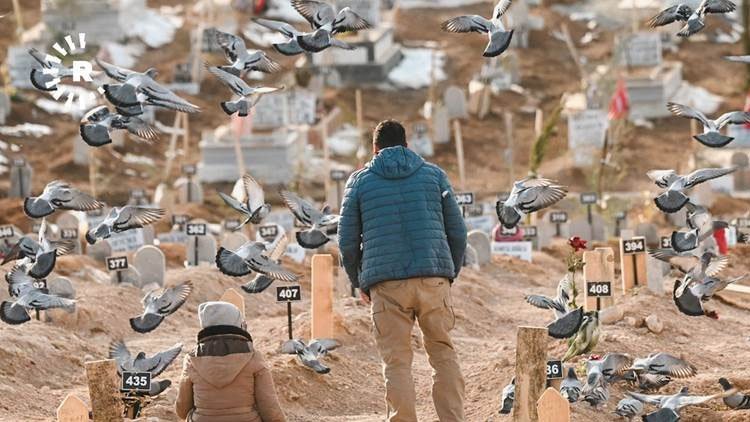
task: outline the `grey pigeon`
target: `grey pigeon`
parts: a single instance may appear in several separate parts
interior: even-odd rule
[[[605,404],[608,402],[610,395],[608,384],[602,375],[587,382],[582,389],[583,401],[589,403],[592,407],[597,408],[601,405]]]
[[[719,256],[711,252],[704,252],[700,257],[692,253],[692,251],[684,252],[677,252],[672,249],[659,249],[649,251],[650,255],[655,258],[669,263],[685,275],[685,280],[702,280],[710,276],[714,276],[718,274],[727,266],[729,261],[728,256]],[[677,259],[691,259],[693,265],[689,268],[685,268],[674,262]]]
[[[643,392],[656,392],[663,387],[667,385],[672,381],[671,377],[664,375],[660,375],[645,373],[637,373],[633,371],[634,380],[634,384]]]
[[[483,53],[483,57],[496,57],[506,51],[509,46],[513,36],[514,30],[507,31],[503,23],[502,18],[505,13],[511,5],[511,0],[500,0],[494,8],[492,18],[487,19],[479,15],[469,15],[459,16],[448,20],[442,23],[441,27],[445,31],[456,33],[469,33],[474,32],[488,35],[489,41]]]
[[[512,410],[514,405],[515,393],[515,377],[513,377],[510,382],[503,388],[501,396],[501,402],[502,406],[499,412],[501,414],[510,414]]]
[[[271,285],[275,279],[273,276],[261,273],[258,273],[253,280],[241,286],[244,291],[250,294],[254,294],[261,293]],[[269,260],[277,264],[280,264],[280,260],[286,249],[289,242],[288,237],[284,234],[277,239],[271,248],[271,252],[268,256]]]
[[[654,353],[645,358],[635,359],[631,369],[638,373],[647,373],[659,375],[666,375],[677,379],[693,377],[697,372],[696,368],[684,360],[665,353]]]
[[[90,229],[85,236],[88,243],[93,245],[99,240],[106,239],[117,233],[139,228],[149,225],[159,220],[165,215],[166,211],[158,208],[151,208],[132,205],[127,205],[120,208],[115,207],[111,210],[105,219],[96,226]]]
[[[516,226],[520,222],[522,215],[532,213],[553,205],[565,197],[567,193],[567,188],[563,186],[557,185],[552,181],[545,179],[539,179],[528,178],[514,182],[513,187],[508,197],[504,202],[498,201],[496,205],[496,211],[499,219],[503,226],[510,229]]]
[[[273,279],[289,282],[297,282],[298,276],[283,267],[267,255],[275,251],[267,251],[268,246],[262,242],[248,241],[235,251],[229,250],[223,247],[219,248],[216,257],[216,263],[221,272],[229,276],[238,277],[244,276],[254,271],[260,274],[266,275]]]
[[[658,208],[665,213],[675,213],[682,209],[689,201],[689,197],[683,193],[699,184],[730,174],[738,170],[735,166],[731,168],[714,168],[700,169],[683,176],[678,174],[673,170],[653,170],[648,172],[647,175],[657,186],[666,190],[656,197],[654,201]]]
[[[152,379],[151,387],[148,396],[155,396],[161,393],[172,384],[170,380],[163,380],[155,381],[153,379],[163,372],[176,358],[180,353],[183,345],[179,343],[171,348],[147,358],[144,352],[140,352],[133,358],[129,350],[123,341],[119,340],[110,344],[109,354],[109,358],[116,360],[118,373],[129,372],[147,372],[151,373]]]
[[[691,291],[694,296],[698,297],[702,301],[708,301],[717,293],[723,290],[728,286],[737,282],[745,280],[750,277],[750,274],[746,274],[741,276],[724,279],[720,279],[717,277],[706,277],[701,280],[695,280],[686,288]]]
[[[683,387],[678,393],[671,395],[649,395],[632,392],[624,393],[634,399],[635,399],[647,404],[651,404],[656,406],[660,409],[670,409],[678,414],[683,407],[701,404],[719,398],[725,397],[735,393],[734,389],[723,394],[719,394],[707,396],[690,396],[687,387]]]
[[[102,105],[94,108],[89,111],[82,117],[79,127],[79,131],[83,140],[89,145],[95,147],[103,146],[112,142],[110,133],[116,130],[125,130],[143,140],[150,141],[156,140],[158,136],[156,129],[138,117],[122,115],[117,113],[112,113],[107,106]]]
[[[0,303],[0,320],[12,325],[23,324],[31,319],[28,313],[31,310],[45,310],[49,309],[60,308],[72,311],[75,307],[75,300],[64,298],[50,294],[44,289],[39,286],[38,280],[27,274],[27,265],[16,265],[10,272],[6,274],[6,280],[9,285],[9,292],[11,296],[15,298],[15,301],[6,300]]]
[[[574,403],[578,401],[582,391],[583,384],[578,378],[575,371],[575,367],[569,367],[567,375],[561,382],[560,387],[560,394],[570,403]]]
[[[281,353],[296,355],[305,366],[309,367],[319,374],[326,374],[330,372],[330,368],[322,364],[319,359],[327,355],[328,352],[337,348],[341,345],[338,341],[330,339],[313,339],[307,345],[301,340],[294,339],[284,342],[281,349]]]
[[[688,288],[688,283],[682,280],[676,280],[673,290],[673,300],[679,311],[688,316],[707,316],[713,318],[717,318],[717,313],[705,310],[701,298],[692,293],[691,289]]]
[[[97,63],[109,77],[121,83],[118,84],[106,84],[102,85],[105,97],[123,112],[128,109],[130,115],[141,114],[143,105],[151,105],[178,111],[190,113],[195,113],[200,111],[199,107],[183,99],[158,83],[154,80],[158,73],[153,67],[143,73],[137,72],[119,67],[97,59]]]
[[[192,291],[192,283],[190,280],[173,287],[149,292],[142,300],[144,311],[142,315],[130,319],[131,328],[138,333],[146,333],[152,331],[158,327],[165,318],[178,310],[185,302]]]
[[[265,195],[262,187],[250,174],[245,174],[242,179],[242,184],[243,188],[242,195],[229,195],[219,192],[220,196],[226,204],[236,211],[242,214],[245,219],[234,231],[240,230],[246,223],[260,224],[265,217],[270,213],[271,206],[265,202]]]
[[[624,398],[619,401],[616,408],[614,412],[615,414],[624,418],[631,422],[636,418],[643,413],[644,407],[643,403],[635,399],[631,398]]]
[[[702,144],[709,147],[718,148],[725,146],[733,141],[733,137],[726,136],[721,134],[721,130],[726,126],[730,124],[738,125],[750,123],[750,113],[742,111],[729,112],[722,115],[716,120],[712,120],[707,117],[701,112],[688,106],[678,104],[670,102],[666,106],[674,115],[698,121],[703,125],[703,133],[693,137]]]
[[[59,58],[42,52],[34,48],[30,48],[28,52],[36,61],[41,67],[41,69],[35,67],[30,70],[30,80],[33,86],[38,89],[44,91],[55,91],[59,88],[57,86],[63,78],[70,78],[74,75],[72,69],[64,66]]]
[[[238,76],[218,67],[212,66],[207,66],[207,69],[221,82],[231,90],[237,97],[230,101],[224,101],[220,103],[222,110],[228,115],[232,115],[236,113],[241,117],[246,117],[254,106],[259,102],[263,95],[278,91],[285,88],[265,87],[251,87],[243,80]]]
[[[46,185],[41,195],[36,197],[27,197],[24,201],[23,208],[26,215],[32,218],[41,218],[52,214],[57,210],[66,210],[89,211],[101,208],[105,205],[89,195],[79,190],[72,187],[66,182],[56,180],[51,182]]]
[[[209,36],[215,38],[220,47],[222,48],[230,64],[229,66],[221,66],[222,70],[238,76],[245,72],[256,71],[267,73],[273,73],[281,70],[281,66],[276,62],[269,58],[263,51],[253,50],[248,50],[243,39],[235,35],[221,31],[215,28],[208,28]]]
[[[750,64],[750,55],[744,55],[740,56],[724,56],[724,59],[737,63]]]
[[[685,206],[688,211],[686,217],[686,223],[689,230],[685,231],[674,231],[671,236],[671,247],[678,253],[684,253],[696,249],[705,240],[711,237],[715,230],[729,228],[729,223],[722,221],[713,221],[711,215],[705,207],[693,204],[692,202],[688,202]]]
[[[672,409],[665,408],[645,415],[641,417],[644,422],[678,422],[681,420],[679,414]]]
[[[74,244],[70,241],[59,241],[55,242],[49,241],[46,237],[46,230],[47,226],[46,219],[43,218],[38,235],[38,241],[33,240],[31,237],[25,236],[20,239],[3,258],[2,265],[15,260],[27,258],[33,263],[28,272],[31,277],[38,279],[42,279],[46,277],[51,273],[55,266],[57,257],[68,253],[73,250]]]
[[[314,33],[306,33],[298,30],[290,24],[284,22],[259,18],[252,18],[253,21],[262,26],[282,34],[288,39],[282,43],[274,43],[273,46],[276,51],[286,56],[292,56],[304,53],[309,51],[301,46],[298,40],[301,38],[310,39]],[[355,47],[330,35],[327,30],[322,29],[317,33],[318,39],[314,41],[319,46],[315,49],[323,48],[323,49],[331,47],[347,50],[353,50]]]
[[[583,308],[579,307],[574,309],[569,306],[572,286],[569,278],[567,275],[559,281],[557,289],[557,294],[555,298],[551,298],[541,295],[530,295],[526,296],[526,301],[533,306],[543,309],[549,309],[553,311],[555,315],[555,321],[547,325],[548,333],[552,338],[564,339],[572,337],[578,332],[583,320]]]
[[[307,249],[316,249],[326,244],[337,234],[340,215],[334,214],[330,212],[330,208],[326,206],[319,210],[309,202],[303,199],[296,194],[288,191],[281,191],[280,194],[285,203],[299,222],[309,228],[296,232],[296,238],[299,245]]]
[[[723,398],[725,405],[732,409],[739,410],[743,410],[750,409],[750,397],[746,394],[737,392]],[[734,390],[734,386],[727,379],[722,377],[718,381],[722,387],[723,391],[729,391]]]
[[[319,52],[331,46],[337,41],[335,34],[368,29],[372,26],[349,7],[342,8],[337,14],[332,5],[321,1],[309,0],[291,0],[292,7],[310,23],[314,31],[310,33],[297,34],[296,39],[300,47],[309,52]]]
[[[705,15],[709,13],[728,13],[736,10],[736,6],[731,0],[703,0],[698,7],[694,9],[685,3],[679,3],[662,11],[650,20],[649,24],[652,28],[667,25],[674,22],[680,21],[686,23],[677,35],[683,37],[688,37],[702,30],[705,26]]]
[[[587,360],[586,365],[587,375],[586,382],[581,391],[583,400],[587,402],[592,406],[596,408],[605,403],[609,400],[609,383],[613,381],[625,371],[631,360],[627,355],[616,353],[609,353],[602,358],[591,358]]]

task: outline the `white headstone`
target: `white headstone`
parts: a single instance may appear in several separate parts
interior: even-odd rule
[[[110,280],[113,284],[117,284],[128,283],[140,288],[142,285],[141,281],[140,274],[136,268],[130,265],[127,269],[119,271],[112,271],[110,274]]]
[[[209,234],[202,236],[189,236],[186,243],[187,247],[187,266],[196,266],[202,263],[208,263],[213,264],[215,261],[217,250],[217,246],[215,238]]]
[[[664,294],[664,288],[665,268],[667,273],[669,273],[670,264],[649,256],[647,256],[647,275],[648,289],[654,293],[659,294]]]
[[[491,258],[491,244],[489,236],[485,233],[481,231],[473,231],[468,234],[468,244],[472,246],[476,252],[478,265],[484,265],[490,262]]]
[[[408,147],[423,157],[432,157],[434,154],[433,144],[429,132],[429,126],[424,123],[419,123],[412,126],[412,136],[408,142]]]
[[[108,240],[112,252],[130,252],[136,250],[147,243],[144,234],[144,229],[140,228],[119,233],[113,234]]]
[[[594,109],[577,112],[568,116],[568,138],[569,148],[573,154],[574,164],[577,166],[589,166],[594,164],[601,154],[600,149],[603,147],[608,126],[608,121],[607,114],[604,110]]]
[[[451,131],[449,115],[447,107],[443,105],[434,105],[432,109],[432,114],[433,142],[437,144],[445,144],[450,142],[451,138]]]
[[[158,248],[149,244],[138,249],[134,256],[133,264],[140,274],[141,284],[143,285],[153,283],[163,286],[166,269],[166,265],[164,253]]]
[[[24,159],[15,159],[11,164],[9,169],[10,175],[10,184],[9,197],[20,198],[30,197],[33,180],[33,169]]]
[[[447,109],[448,117],[449,120],[457,118],[467,118],[468,116],[466,93],[460,87],[454,86],[449,86],[444,93],[444,103]]]
[[[618,45],[620,52],[620,62],[627,66],[634,67],[654,67],[660,65],[662,61],[662,49],[661,34],[657,32],[641,32],[629,35],[619,40]]]
[[[179,204],[192,203],[203,203],[203,192],[202,185],[195,180],[184,177],[180,177],[175,182],[174,187],[177,191]]]
[[[82,249],[80,240],[86,227],[86,226],[73,211],[67,211],[62,213],[57,217],[56,222],[59,229],[59,237],[63,240],[72,241],[75,245],[71,254],[82,254]]]
[[[510,256],[530,262],[532,261],[532,251],[533,247],[532,242],[524,241],[518,242],[492,242],[491,249],[493,254]]]
[[[69,279],[64,277],[57,277],[48,281],[47,286],[50,294],[58,296],[69,299],[75,299],[76,293],[75,289]]]

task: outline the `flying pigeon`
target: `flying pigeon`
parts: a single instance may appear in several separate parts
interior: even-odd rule
[[[600,333],[599,326],[599,320],[598,311],[592,311],[588,312],[585,312],[581,325],[577,333],[570,343],[569,347],[562,360],[565,362],[574,357],[583,354],[589,353],[597,345]]]
[[[750,55],[744,55],[740,56],[724,56],[724,59],[730,61],[738,63],[749,64],[750,64]]]
[[[583,385],[576,375],[575,368],[569,366],[567,376],[561,381],[560,388],[560,394],[570,403],[574,403],[578,401],[583,387]]]
[[[695,280],[686,288],[691,291],[693,295],[697,297],[704,302],[709,300],[717,293],[723,290],[728,286],[737,282],[745,280],[750,276],[750,274],[746,274],[741,276],[725,279],[720,279],[716,277],[707,277],[701,280]]]
[[[650,354],[647,358],[635,359],[631,369],[638,373],[647,373],[659,375],[665,375],[679,379],[693,377],[697,372],[696,367],[681,359],[665,353]]]
[[[335,34],[368,29],[371,25],[349,7],[344,7],[337,14],[332,5],[321,1],[309,0],[291,0],[292,7],[310,23],[314,31],[310,33],[297,34],[296,40],[300,47],[309,52],[319,52],[333,45],[336,40]]]
[[[499,412],[501,414],[510,414],[513,408],[515,396],[515,377],[513,377],[510,382],[503,388],[501,396],[501,400],[502,406]]]
[[[241,286],[244,291],[251,294],[261,293],[271,285],[275,279],[274,277],[266,274],[258,273],[253,280]],[[270,261],[279,265],[281,257],[285,252],[289,242],[288,237],[284,234],[278,238],[272,247],[271,252],[268,256]]]
[[[671,236],[671,245],[674,250],[679,253],[684,253],[696,249],[706,239],[712,236],[715,230],[726,228],[730,225],[723,221],[712,221],[711,215],[705,207],[699,206],[689,202],[686,205],[687,210],[686,223],[689,229],[688,231],[674,231]]]
[[[647,175],[657,186],[666,190],[656,197],[654,201],[658,208],[665,213],[675,213],[682,209],[690,200],[683,192],[694,187],[698,184],[730,174],[736,171],[736,167],[730,168],[719,168],[699,169],[685,176],[679,175],[673,170],[653,170],[648,172]]]
[[[704,309],[703,302],[700,297],[696,296],[688,287],[688,283],[681,280],[676,280],[673,291],[673,300],[679,311],[684,314],[690,316],[707,316],[714,319],[718,319],[718,314],[714,311],[708,311]]]
[[[121,208],[116,207],[111,210],[105,219],[86,233],[86,239],[89,244],[93,245],[99,240],[109,238],[111,235],[133,229],[141,228],[151,224],[162,218],[165,214],[165,209],[151,208],[131,205],[127,205]]]
[[[174,360],[180,353],[183,345],[179,343],[169,349],[158,353],[151,357],[147,358],[144,352],[140,352],[133,358],[129,350],[123,341],[119,340],[110,344],[109,354],[109,358],[115,360],[117,364],[118,375],[124,372],[147,372],[151,373],[152,379],[156,377],[164,371]],[[150,396],[155,396],[161,393],[172,384],[170,380],[161,380],[159,381],[152,381],[151,388],[148,394]]]
[[[326,206],[321,210],[316,209],[311,203],[303,199],[296,194],[288,191],[281,191],[280,194],[285,203],[299,222],[305,225],[308,229],[296,232],[296,238],[300,246],[307,249],[316,249],[324,245],[332,239],[337,233],[340,216],[336,214],[331,214],[330,207]]]
[[[309,344],[305,345],[303,341],[294,339],[287,341],[282,345],[281,352],[287,354],[292,354],[297,355],[301,362],[306,366],[311,368],[316,372],[320,374],[326,374],[330,372],[330,368],[322,364],[319,359],[327,355],[328,352],[339,347],[340,343],[335,340],[329,339],[312,339]]]
[[[697,120],[702,124],[704,129],[703,133],[693,137],[707,147],[718,148],[725,146],[733,141],[733,137],[726,136],[721,134],[721,130],[726,126],[730,124],[740,125],[750,123],[750,113],[742,111],[729,112],[722,115],[716,120],[712,120],[705,116],[702,112],[687,106],[674,103],[668,101],[667,108],[676,116]]]
[[[49,294],[46,289],[43,289],[38,286],[38,280],[30,276],[27,272],[27,266],[23,265],[16,265],[10,272],[6,274],[6,280],[9,285],[9,290],[10,296],[14,297],[15,301],[4,300],[0,305],[0,320],[12,325],[18,325],[27,322],[31,319],[28,313],[29,310],[45,310],[49,309],[60,308],[72,311],[75,307],[75,300],[73,300]]]
[[[584,315],[582,306],[573,310],[569,305],[570,299],[571,281],[567,275],[559,281],[557,289],[557,295],[554,299],[540,295],[530,295],[526,296],[526,301],[533,306],[543,309],[551,309],[555,315],[555,320],[547,326],[549,336],[560,339],[565,339],[574,336],[578,331],[582,323]]]
[[[29,269],[29,275],[34,278],[38,279],[42,279],[48,276],[54,268],[57,256],[66,254],[73,250],[74,244],[69,241],[59,241],[55,242],[49,241],[46,237],[47,220],[43,218],[38,235],[38,241],[33,240],[31,237],[25,236],[18,241],[4,257],[1,266],[8,262],[20,259],[28,258],[33,264]]]
[[[42,52],[34,48],[29,48],[28,53],[41,65],[41,69],[35,67],[31,69],[30,76],[30,80],[33,86],[38,89],[44,91],[57,91],[59,82],[64,78],[69,78],[73,76],[72,69],[64,66],[59,58]]]
[[[89,145],[95,147],[103,146],[112,142],[110,133],[116,130],[125,130],[143,140],[150,141],[155,140],[159,137],[156,129],[138,117],[122,115],[117,113],[112,113],[107,106],[103,105],[94,108],[87,112],[81,119],[79,129],[82,139]]]
[[[161,85],[154,80],[158,73],[154,68],[149,68],[146,72],[142,73],[122,68],[100,60],[96,58],[97,63],[109,77],[121,83],[118,84],[106,84],[102,86],[106,98],[113,104],[118,107],[121,113],[127,111],[129,115],[141,114],[143,105],[151,105],[183,112],[192,113],[200,112],[200,108],[183,99]]]
[[[237,277],[245,276],[253,271],[266,275],[270,278],[288,282],[297,282],[298,276],[284,268],[273,259],[266,254],[267,250],[267,245],[262,242],[248,241],[235,251],[228,250],[223,247],[219,248],[216,257],[216,263],[221,272],[227,275]],[[276,255],[280,256],[278,251],[268,251]]]
[[[630,422],[632,422],[634,418],[636,418],[642,414],[644,410],[644,406],[643,403],[635,399],[626,397],[619,401],[616,408],[614,412],[617,415],[627,419]]]
[[[733,394],[725,397],[723,399],[724,402],[729,408],[737,410],[743,410],[750,409],[750,397],[746,394],[737,392]],[[736,390],[733,386],[730,381],[725,378],[720,378],[718,382],[719,382],[722,387],[723,391],[727,391]]]
[[[309,34],[300,31],[290,24],[284,22],[259,18],[250,18],[256,23],[262,26],[282,34],[287,38],[287,41],[280,43],[273,43],[274,49],[281,54],[287,56],[292,56],[304,53],[308,51],[301,47],[298,41],[298,37],[303,37]],[[330,47],[333,47],[352,51],[355,47],[334,37],[329,37]]]
[[[730,0],[703,0],[698,7],[694,9],[684,3],[680,3],[664,10],[652,18],[649,22],[649,26],[653,28],[666,25],[678,21],[686,22],[682,29],[676,35],[683,37],[688,37],[702,30],[705,26],[705,15],[709,13],[719,14],[732,12],[736,9],[736,5]]]
[[[222,48],[230,65],[228,66],[221,66],[220,69],[238,76],[245,72],[256,71],[267,73],[273,73],[281,70],[281,66],[267,56],[265,52],[261,51],[247,49],[244,40],[240,37],[229,33],[223,32],[215,28],[209,28],[209,37],[214,37],[221,48]]]
[[[664,408],[641,417],[644,422],[678,422],[681,420],[679,414],[672,409]]]
[[[472,32],[488,34],[489,40],[483,54],[484,57],[496,57],[506,51],[509,46],[513,36],[514,30],[507,31],[502,21],[502,17],[511,5],[511,0],[500,0],[494,8],[492,18],[487,19],[479,15],[466,15],[453,18],[443,22],[441,26],[444,31],[456,33],[470,33]]]
[[[265,195],[262,187],[250,174],[245,174],[242,179],[244,189],[242,197],[232,196],[219,192],[220,196],[226,204],[236,211],[243,215],[245,219],[235,230],[239,230],[248,223],[256,224],[260,224],[265,217],[270,213],[271,206],[265,202]]]
[[[523,214],[529,214],[550,206],[556,203],[565,197],[567,193],[567,188],[559,185],[555,185],[554,182],[546,179],[539,179],[528,178],[514,182],[513,187],[508,197],[504,202],[498,201],[496,205],[496,211],[499,219],[504,227],[511,229],[519,223]]]
[[[207,69],[221,82],[231,90],[238,98],[230,101],[224,101],[220,103],[222,110],[228,115],[232,115],[236,113],[241,117],[246,117],[254,106],[259,102],[263,95],[284,89],[283,87],[279,88],[271,87],[251,87],[243,80],[239,77],[221,68],[213,66],[207,66]]]
[[[142,300],[144,311],[142,315],[130,319],[131,328],[138,333],[146,333],[156,329],[165,318],[178,310],[186,301],[192,290],[192,281],[188,281],[170,288],[159,290],[150,291]]]
[[[654,405],[662,409],[670,409],[678,414],[683,407],[700,404],[712,400],[729,396],[737,392],[734,388],[722,394],[718,394],[709,396],[692,396],[688,395],[688,387],[683,387],[678,393],[671,395],[649,395],[632,392],[626,392],[625,394],[644,403]]]
[[[728,256],[718,256],[711,252],[704,252],[700,257],[691,251],[685,252],[677,252],[672,249],[663,248],[649,251],[650,255],[655,258],[669,263],[685,275],[685,280],[702,280],[710,276],[714,276],[720,273],[728,264],[729,260]],[[693,266],[688,269],[682,267],[673,261],[680,258],[685,258],[693,261]]]
[[[50,215],[56,210],[65,210],[88,211],[101,208],[105,205],[89,195],[78,190],[72,187],[66,182],[56,180],[51,182],[46,185],[41,195],[37,197],[29,197],[25,198],[23,206],[25,214],[31,218],[41,218]]]

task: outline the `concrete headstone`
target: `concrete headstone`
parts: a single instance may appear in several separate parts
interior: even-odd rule
[[[433,142],[437,144],[445,144],[450,142],[451,138],[451,131],[449,113],[447,107],[443,105],[434,105],[432,111]]]
[[[202,263],[214,263],[216,258],[217,246],[215,238],[209,234],[202,236],[189,236],[186,243],[187,249],[187,266],[196,266]]]
[[[64,277],[58,277],[48,281],[47,286],[50,293],[51,294],[65,298],[71,299],[75,299],[76,295],[76,291],[71,282],[68,278]]]
[[[102,262],[113,253],[109,240],[105,239],[99,241],[93,245],[88,245],[86,249],[86,254],[96,260]]]
[[[133,266],[129,266],[127,269],[119,271],[112,271],[110,274],[110,279],[113,284],[118,284],[127,283],[139,288],[142,286],[140,275],[139,271],[135,268]]]
[[[33,169],[24,159],[18,159],[14,160],[9,170],[10,172],[10,184],[9,197],[16,198],[24,198],[30,196],[33,179]]]
[[[472,246],[476,252],[477,256],[477,263],[480,265],[484,265],[490,262],[491,258],[491,242],[489,236],[485,233],[481,231],[473,231],[468,234],[468,244]]]
[[[150,245],[146,245],[137,250],[134,256],[133,264],[140,274],[141,282],[142,285],[153,283],[163,286],[166,269],[165,255],[159,248]]]
[[[449,119],[464,118],[468,118],[468,108],[466,94],[460,87],[454,86],[449,86],[444,93],[444,103],[446,106]]]
[[[76,214],[70,210],[59,215],[56,220],[56,223],[59,229],[59,235],[60,239],[74,242],[74,248],[71,254],[82,254],[81,236],[86,228],[86,224],[83,224]]]
[[[203,189],[201,184],[194,179],[189,179],[185,177],[181,177],[175,182],[174,187],[177,192],[177,200],[179,204],[192,203],[203,203]]]

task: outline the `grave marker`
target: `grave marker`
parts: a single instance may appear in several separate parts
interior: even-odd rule
[[[10,170],[10,186],[9,197],[22,198],[30,196],[33,179],[33,168],[22,158],[17,158],[12,161],[12,164]]]
[[[101,360],[99,361],[92,361],[84,363],[88,384],[93,417],[93,422],[105,422],[120,421],[124,412],[124,408],[120,393],[120,380],[118,376],[116,364],[114,360]]]
[[[245,318],[245,304],[244,297],[236,290],[232,288],[228,288],[218,301],[230,303],[237,307],[243,317],[243,321]]]
[[[568,222],[568,213],[563,211],[551,211],[550,214],[550,222],[555,224],[555,237],[561,237],[561,225]]]
[[[447,109],[448,116],[448,120],[468,118],[467,103],[466,95],[461,87],[453,86],[449,86],[444,93],[444,103]]]
[[[580,167],[593,165],[598,152],[604,145],[608,124],[607,114],[604,110],[596,109],[590,109],[574,113],[569,114],[568,119],[568,136],[569,150],[573,152],[574,164]]]
[[[110,257],[105,260],[106,265],[108,272],[114,272],[117,280],[117,284],[121,284],[123,281],[122,272],[127,270],[129,267],[128,259],[127,256],[118,256],[116,257]]]
[[[643,237],[634,237],[630,239],[620,239],[620,246],[621,269],[622,277],[622,289],[624,293],[633,288],[647,282],[646,239]]]
[[[301,301],[302,294],[300,285],[288,285],[286,286],[278,286],[276,290],[276,298],[277,302],[287,302],[287,314],[288,336],[289,340],[293,339],[292,310],[292,301]]]
[[[537,406],[538,422],[570,422],[571,418],[570,413],[570,403],[559,393],[557,389],[551,387],[546,389],[538,401]]]
[[[329,174],[331,181],[333,181],[336,187],[336,204],[335,209],[339,209],[340,205],[342,201],[343,191],[343,185],[346,181],[349,175],[349,172],[339,169],[331,169]]]
[[[584,305],[586,311],[599,310],[612,306],[614,302],[613,297],[614,267],[614,251],[610,248],[598,248],[592,251],[584,251],[583,258],[585,264],[583,269],[584,283]]]
[[[580,202],[587,207],[587,219],[589,226],[593,225],[593,221],[592,206],[598,202],[598,194],[594,192],[586,193],[581,194],[580,198]]]
[[[468,244],[472,246],[476,252],[478,265],[484,265],[490,262],[492,252],[490,239],[486,233],[476,230],[474,230],[468,233],[467,240]]]
[[[89,410],[84,401],[73,393],[69,393],[65,398],[57,409],[56,413],[57,421],[60,422],[89,422]]]
[[[311,307],[311,338],[333,338],[333,257],[330,255],[314,255],[312,259],[311,290],[312,290]]]
[[[660,248],[667,249],[672,249],[671,236],[661,236],[660,239]]]
[[[491,246],[492,254],[495,255],[502,255],[509,256],[524,260],[528,262],[532,262],[532,252],[533,246],[531,242],[525,241],[499,242],[493,241]]]
[[[122,373],[120,390],[124,392],[146,392],[150,391],[152,381],[150,372],[123,371]]]
[[[548,334],[546,328],[520,326],[517,331],[517,341],[515,365],[515,375],[516,379],[515,396],[513,411],[513,420],[517,422],[530,422],[538,420],[537,409],[537,403],[545,387],[546,379],[547,355]]]
[[[141,285],[146,285],[154,282],[160,286],[164,286],[164,281],[166,269],[166,262],[164,253],[157,247],[150,245],[145,245],[138,249],[134,256],[134,267],[139,271]]]

